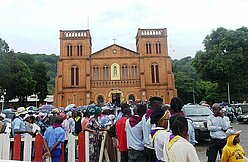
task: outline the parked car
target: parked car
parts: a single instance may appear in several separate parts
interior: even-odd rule
[[[231,106],[234,107],[235,110],[240,107],[241,107],[242,111],[240,113],[236,113],[237,117],[237,121],[239,122],[248,123],[248,104],[235,104]]]
[[[6,121],[11,122],[13,118],[13,116],[14,116],[16,111],[12,109],[5,109],[1,112],[4,113],[6,115],[5,120]]]
[[[11,132],[11,123],[16,111],[13,109],[5,109],[1,112],[4,113],[6,116],[4,120],[4,122],[6,125],[5,133],[9,134],[10,136]]]
[[[195,105],[185,105],[182,110],[186,118],[192,119],[195,132],[195,136],[196,140],[210,139],[210,133],[207,128],[207,118],[208,116],[213,114],[213,113],[207,106]]]

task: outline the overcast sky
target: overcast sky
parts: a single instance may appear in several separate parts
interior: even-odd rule
[[[188,56],[195,56],[196,51],[204,49],[202,42],[206,36],[218,27],[222,27],[234,30],[243,26],[248,27],[248,0],[154,0],[67,0],[0,0],[0,38],[4,39],[15,52],[42,53],[59,55],[59,30],[79,30],[90,29],[92,40],[93,53],[112,44],[115,37],[117,44],[130,49],[136,51],[135,42],[135,38],[138,28],[167,28],[168,38],[169,55],[174,59],[179,59]]]

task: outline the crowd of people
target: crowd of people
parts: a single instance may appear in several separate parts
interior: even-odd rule
[[[19,133],[23,138],[27,133],[34,137],[38,134],[42,134],[44,138],[44,158],[51,158],[55,162],[60,161],[62,150],[61,152],[62,143],[64,143],[65,151],[70,133],[76,136],[82,131],[89,131],[89,158],[91,162],[96,162],[99,158],[100,144],[102,131],[107,131],[109,136],[118,140],[118,149],[121,154],[121,162],[198,162],[199,159],[194,146],[197,142],[195,139],[195,134],[192,120],[186,118],[182,111],[184,104],[182,100],[178,97],[172,98],[170,104],[163,104],[163,99],[159,97],[150,97],[148,104],[138,104],[132,105],[125,103],[121,104],[120,110],[116,113],[116,109],[103,109],[97,105],[81,110],[74,109],[69,111],[61,111],[57,108],[49,112],[29,112],[23,107],[18,108],[10,126],[4,124],[5,114],[0,113],[0,133],[9,133],[12,138]],[[233,161],[238,162],[244,161],[245,157],[245,153],[243,149],[239,144],[239,138],[240,132],[230,127],[223,114],[221,105],[216,103],[212,105],[213,114],[207,118],[207,127],[210,132],[211,140],[207,152],[208,162],[215,162],[218,153],[220,153],[222,161]],[[11,131],[7,131],[8,126]],[[66,152],[65,159],[68,156]]]

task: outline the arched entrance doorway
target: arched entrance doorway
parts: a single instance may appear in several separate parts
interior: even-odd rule
[[[98,104],[103,103],[104,103],[104,97],[101,95],[100,94],[97,98],[97,102]]]
[[[130,101],[134,102],[135,100],[135,96],[132,94],[131,93],[128,97],[128,101]]]
[[[121,101],[120,103],[121,99],[120,101],[121,94],[119,93],[112,93],[112,103],[118,106],[119,104],[120,106]]]
[[[120,106],[121,103],[124,102],[124,97],[123,92],[118,89],[112,89],[114,90],[110,91],[109,96],[108,94],[109,101],[116,105],[116,106]]]

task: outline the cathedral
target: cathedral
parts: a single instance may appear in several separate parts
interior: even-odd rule
[[[172,71],[171,59],[168,54],[167,37],[167,31],[165,27],[161,29],[138,29],[136,37],[136,51],[131,50],[115,43],[92,54],[92,47],[90,31],[88,30],[60,30],[60,54],[57,66],[57,74],[55,82],[54,104],[58,107],[65,107],[69,104],[76,104],[76,106],[86,105],[92,103],[110,103],[119,104],[123,102],[140,101],[146,101],[153,96],[158,96],[164,99],[164,103],[170,103],[171,98],[177,95],[177,92],[175,88],[174,75]]]

